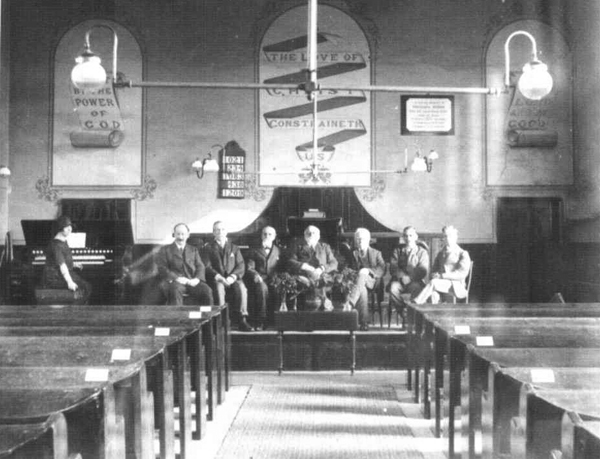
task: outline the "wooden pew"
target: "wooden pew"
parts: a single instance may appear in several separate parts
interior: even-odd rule
[[[173,306],[166,307],[162,305],[97,305],[92,309],[87,306],[49,306],[0,306],[0,317],[4,318],[3,323],[14,325],[19,323],[11,322],[11,318],[25,316],[30,317],[37,314],[55,314],[72,316],[78,312],[84,317],[88,316],[91,311],[98,312],[135,312],[135,317],[140,325],[146,324],[150,325],[169,326],[162,321],[167,317],[171,319],[182,319],[186,321],[194,314],[204,311],[206,307],[190,306],[177,307]],[[216,380],[215,390],[218,404],[225,400],[225,393],[229,388],[230,339],[229,334],[230,326],[228,304],[211,307],[210,312],[202,312],[202,318],[212,321],[212,327],[204,327],[213,341],[206,340],[205,344],[211,345],[210,351],[215,351]],[[102,322],[109,326],[114,326],[119,324],[114,320],[108,322],[104,316]],[[209,404],[209,419],[213,418],[213,403]],[[75,317],[78,321],[74,324],[85,325],[85,319],[82,321]],[[210,367],[213,362],[209,359],[207,363]],[[147,319],[154,322],[149,324]],[[212,379],[208,382],[212,386]],[[176,325],[185,325],[178,322]]]
[[[446,388],[447,401],[449,448],[453,452],[455,428],[456,411],[459,407],[463,429],[469,436],[468,445],[471,450],[475,445],[474,431],[480,421],[482,389],[487,386],[488,366],[490,362],[472,358],[473,351],[483,346],[490,345],[498,349],[528,348],[532,349],[543,348],[570,348],[577,345],[580,351],[585,348],[600,348],[600,326],[591,321],[596,319],[572,319],[565,323],[563,319],[545,318],[534,319],[508,319],[497,324],[498,333],[494,333],[494,326],[490,322],[479,327],[471,322],[471,331],[474,335],[454,335],[448,340],[448,335],[444,338],[442,328],[436,328],[436,335],[442,335],[436,346],[438,350],[444,346],[445,338],[448,351],[448,382],[444,383],[444,373],[441,352],[437,351],[435,387],[436,401],[436,423],[441,422],[443,393]],[[507,330],[508,325],[510,329],[509,335],[503,335]]]
[[[208,319],[190,318],[191,312],[171,309],[130,306],[124,307],[91,308],[72,306],[62,307],[38,306],[27,308],[2,307],[0,311],[2,323],[23,327],[35,326],[52,324],[56,326],[76,324],[82,326],[89,324],[116,327],[125,324],[140,326],[147,325],[158,329],[157,325],[163,328],[173,325],[181,327],[186,326],[198,334],[201,324],[208,323]],[[175,355],[178,361],[175,366],[179,375],[176,379],[178,387],[177,392],[179,400],[182,450],[184,457],[191,444],[190,374],[187,368],[188,363],[186,346],[179,346]],[[202,361],[201,338],[196,335],[195,340],[197,349],[193,354],[197,356],[192,359],[198,369],[193,375],[198,388],[196,392],[197,421],[196,436],[199,437],[206,429],[201,400],[204,396],[203,379],[204,365]],[[163,414],[165,423],[170,420],[172,411],[160,408],[156,411]],[[225,307],[215,307],[206,316],[210,318],[213,314],[218,318]],[[161,447],[173,442],[161,442]],[[159,388],[158,393],[169,393]],[[159,422],[163,433],[164,422]],[[45,317],[40,321],[39,316]],[[195,308],[196,314],[199,308]],[[164,378],[158,378],[159,382]]]
[[[439,386],[443,386],[443,357],[448,346],[448,336],[444,336],[447,330],[458,324],[484,323],[493,324],[505,323],[510,320],[512,325],[513,321],[505,316],[517,317],[520,323],[524,323],[523,315],[530,316],[540,315],[571,316],[571,311],[565,312],[553,305],[551,309],[539,307],[522,312],[517,308],[500,308],[496,311],[492,309],[481,311],[471,306],[460,311],[460,308],[441,311],[428,311],[423,314],[423,328],[427,329],[428,325],[431,330],[435,330],[441,338],[437,338],[433,345],[435,352],[429,352],[434,358],[436,369],[436,385],[439,389],[435,391],[436,398],[436,430],[439,435],[441,418],[440,409],[440,403],[442,396]],[[450,386],[455,386],[454,390],[450,389],[449,401],[452,407],[457,405],[456,387],[460,387],[460,379],[456,379],[456,372],[462,370],[461,366],[456,363],[462,359],[449,356],[450,375],[454,375],[450,378]],[[451,407],[448,412],[449,422],[449,448],[452,453],[454,449],[454,411]],[[598,308],[593,306],[586,306],[585,310],[591,315],[597,315]],[[588,319],[569,319],[570,323],[574,320],[585,321],[592,324],[598,321],[594,318]],[[456,350],[464,350],[464,346],[469,343],[462,343],[462,347],[457,345]],[[425,384],[427,388],[427,377],[428,373],[427,368],[424,373]],[[438,319],[438,322],[444,319],[445,323],[436,323],[432,316]],[[474,439],[471,437],[469,445],[473,445]],[[425,356],[425,367],[429,358]],[[431,336],[434,332],[424,334]],[[426,344],[423,349],[427,350],[428,346]],[[535,309],[535,315],[530,311]],[[424,397],[427,404],[428,397]],[[530,328],[536,326],[530,324]],[[587,345],[593,345],[592,341]],[[448,315],[453,318],[447,319]],[[430,337],[429,342],[434,340]],[[480,316],[487,316],[485,319]]]
[[[512,419],[510,450],[512,456],[530,458],[549,457],[552,451],[561,447],[561,440],[562,418],[565,413],[571,411],[576,412],[582,418],[594,421],[600,421],[600,392],[597,388],[589,389],[575,389],[571,388],[559,389],[547,389],[535,388],[530,384],[524,384],[521,388],[519,411],[519,415]]]
[[[134,375],[135,380],[114,382],[117,396],[124,390],[128,395],[125,400],[133,399],[135,409],[133,427],[150,425],[154,426],[154,416],[150,419],[144,419],[143,407],[147,398],[152,397],[152,393],[146,393],[147,380],[152,381],[151,389],[156,399],[154,403],[159,407],[157,414],[166,413],[163,418],[158,418],[161,436],[160,440],[167,450],[166,456],[173,456],[175,452],[168,452],[174,442],[174,427],[172,418],[173,408],[173,385],[168,363],[170,354],[180,352],[185,334],[178,336],[161,337],[151,336],[129,336],[117,334],[96,336],[88,334],[81,336],[46,336],[42,340],[37,336],[0,337],[0,365],[7,367],[33,367],[52,366],[56,367],[77,365],[92,368],[96,367],[105,368],[126,364],[130,361],[139,361],[146,362],[146,368],[154,367],[161,370],[154,373],[150,372]],[[137,430],[134,439],[130,443],[135,445],[134,449],[143,451],[147,444],[153,443],[147,438],[138,438]],[[187,442],[191,441],[191,416],[183,420]],[[119,350],[131,353],[123,361],[111,359]],[[141,388],[129,397],[130,387],[137,388]],[[191,403],[189,392],[185,403]],[[140,431],[145,433],[148,429]],[[182,372],[181,377],[186,377]]]
[[[407,389],[412,389],[412,376],[414,372],[414,398],[417,403],[424,399],[426,418],[430,417],[429,394],[425,393],[421,396],[423,388],[420,384],[420,371],[425,365],[425,360],[432,356],[427,352],[433,344],[425,338],[432,338],[432,322],[439,317],[504,317],[509,316],[532,317],[553,315],[560,317],[600,317],[600,305],[593,303],[578,304],[574,303],[567,304],[543,303],[492,303],[488,304],[470,303],[467,304],[427,304],[421,305],[409,304],[407,311],[407,346],[408,352]],[[423,385],[426,391],[428,385],[428,374],[424,374],[425,384]]]
[[[210,333],[205,342],[209,356],[206,364],[197,360],[202,359],[203,353],[199,347],[202,343],[200,336],[192,336],[189,341],[194,357],[192,361],[192,379],[195,386],[203,386],[197,388],[196,406],[198,414],[203,412],[201,399],[204,393],[203,373],[206,366],[210,377],[213,372],[212,357],[213,349],[217,349],[217,385],[212,384],[213,378],[209,378],[209,420],[214,416],[215,387],[217,391],[216,399],[221,401],[224,397],[221,393],[228,383],[228,376],[223,377],[222,373],[228,371],[228,365],[221,362],[226,358],[228,351],[223,349],[227,341],[229,323],[227,318],[223,320],[223,316],[227,316],[227,306],[214,306],[209,313],[199,313],[199,307],[183,307],[179,308],[159,306],[98,306],[93,308],[70,305],[65,307],[38,306],[21,308],[9,307],[0,307],[0,318],[2,323],[11,327],[52,326],[62,326],[67,320],[70,327],[84,327],[91,323],[95,326],[110,327],[117,327],[127,324],[131,326],[160,328],[187,327],[199,335],[201,326]],[[181,387],[176,392],[186,398],[189,391],[188,379],[182,377],[175,379]],[[190,418],[188,403],[179,402],[182,426],[187,426],[189,422],[183,420]],[[204,417],[200,415],[197,419],[195,438],[199,438],[206,429]],[[185,354],[180,356],[182,364],[187,364],[186,347],[179,349]],[[207,321],[211,320],[215,322],[210,326]],[[184,390],[182,384],[188,384]]]
[[[35,458],[70,459],[81,459],[81,455],[74,453],[69,455],[67,424],[64,415],[60,413],[52,413],[45,419],[37,422],[31,419],[27,419],[10,424],[0,424],[0,459],[26,459]]]
[[[561,438],[561,449],[551,451],[550,459],[595,459],[600,457],[600,421],[594,420],[584,420],[575,412],[568,411],[563,414]]]
[[[461,404],[467,399],[468,409],[461,409],[463,427],[469,436],[469,447],[472,455],[476,435],[481,431],[482,399],[484,388],[488,387],[489,382],[484,373],[491,373],[490,366],[495,363],[502,368],[528,367],[541,369],[567,367],[574,368],[600,368],[600,348],[588,348],[576,349],[563,347],[549,348],[490,348],[469,346],[466,352],[466,358],[465,369],[462,373],[463,379],[460,383],[465,389],[462,394]],[[501,438],[494,444],[494,448],[506,448],[507,441]],[[498,393],[497,388],[493,392]]]
[[[460,373],[465,367],[465,346],[477,344],[477,340],[492,335],[495,347],[553,347],[573,345],[592,347],[600,347],[600,341],[597,329],[600,325],[600,318],[569,319],[569,325],[565,325],[565,318],[548,317],[524,318],[518,316],[518,311],[513,311],[512,316],[506,317],[491,317],[487,318],[457,317],[449,318],[440,316],[427,324],[424,338],[423,353],[424,403],[430,403],[428,392],[431,367],[435,369],[435,378],[433,382],[433,389],[435,404],[436,434],[440,436],[441,406],[445,389],[448,393],[450,404],[460,396]],[[573,326],[580,327],[577,335],[573,336]],[[560,337],[555,331],[563,326],[563,333]],[[451,345],[451,338],[458,340]],[[449,372],[445,373],[443,368],[449,368]],[[445,374],[450,381],[444,381]],[[462,327],[468,327],[467,331]]]
[[[481,419],[482,454],[485,459],[502,455],[509,455],[511,451],[510,434],[512,419],[519,415],[522,387],[527,383],[537,388],[549,390],[588,390],[600,387],[600,368],[562,367],[543,368],[535,367],[502,367],[493,362],[489,367],[488,383],[483,392]]]
[[[441,311],[426,314],[420,336],[416,339],[419,344],[413,344],[411,351],[421,363],[423,370],[423,387],[419,387],[419,380],[415,377],[415,394],[422,390],[426,414],[429,418],[430,406],[429,383],[431,367],[436,369],[436,378],[434,382],[436,406],[439,404],[440,388],[444,386],[443,381],[443,370],[447,354],[449,349],[448,342],[449,337],[464,333],[474,336],[478,335],[493,334],[515,336],[511,327],[528,324],[532,327],[538,327],[538,318],[543,317],[551,320],[553,324],[559,324],[564,321],[565,316],[562,310],[555,308],[550,310],[542,308],[538,310],[539,316],[533,319],[529,315],[521,316],[521,309],[514,309],[504,312],[488,311],[489,317],[473,317],[471,311],[466,311],[464,315],[458,310],[454,310],[452,314],[447,315]],[[581,318],[579,323],[594,326],[600,323],[600,318],[595,317]],[[418,401],[420,397],[416,396],[414,400]],[[491,328],[498,329],[495,333]],[[570,322],[574,320],[567,316]],[[417,363],[414,368],[419,368]],[[592,339],[596,337],[594,333]]]
[[[0,367],[0,402],[2,410],[1,425],[13,424],[24,419],[36,419],[50,414],[47,410],[49,406],[61,409],[67,420],[73,452],[81,451],[88,457],[107,459],[124,457],[125,453],[124,429],[122,420],[118,418],[113,381],[124,381],[132,378],[139,373],[145,373],[144,364],[139,362],[111,368],[108,375],[108,381],[94,381],[89,378],[88,367]],[[47,400],[53,393],[55,398],[54,402]],[[64,399],[59,398],[61,391]],[[22,397],[25,392],[28,396]]]

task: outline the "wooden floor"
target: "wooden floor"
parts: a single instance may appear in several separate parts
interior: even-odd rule
[[[193,445],[198,458],[208,459],[269,458],[307,458],[321,457],[315,451],[322,449],[326,456],[343,458],[354,457],[347,452],[355,450],[355,457],[363,457],[368,450],[368,457],[385,458],[446,459],[447,440],[433,438],[432,421],[423,418],[420,406],[412,402],[411,395],[405,388],[405,371],[372,371],[358,372],[352,377],[348,372],[288,372],[280,376],[273,372],[233,372],[232,377],[233,384],[224,403],[219,409],[217,419],[209,423],[207,436]],[[278,440],[266,428],[263,435],[252,434],[253,424],[265,426],[265,418],[273,419],[273,423],[278,423],[277,419],[293,419],[299,413],[287,403],[274,404],[263,412],[252,410],[253,397],[262,391],[275,394],[282,389],[296,393],[298,398],[312,393],[319,397],[328,392],[325,388],[353,387],[366,391],[386,388],[393,395],[387,400],[362,400],[361,404],[371,405],[354,411],[351,406],[320,408],[316,401],[306,410],[314,410],[310,416],[303,416],[302,428],[295,433],[288,430]],[[239,439],[240,432],[246,432],[241,451]],[[399,433],[393,436],[383,432],[384,427]],[[326,413],[320,418],[319,411]],[[322,427],[326,421],[329,428]],[[360,423],[358,429],[356,423],[358,418]],[[355,442],[352,446],[346,442]]]

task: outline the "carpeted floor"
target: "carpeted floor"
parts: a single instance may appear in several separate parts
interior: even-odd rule
[[[409,395],[392,375],[384,376],[380,371],[374,380],[367,375],[353,376],[335,373],[304,373],[286,374],[280,376],[237,373],[235,384],[242,384],[247,390],[213,457],[221,459],[249,459],[272,458],[282,459],[303,458],[345,458],[400,458],[431,459],[444,458],[442,441],[432,437],[429,421],[423,420],[417,405],[410,403]]]

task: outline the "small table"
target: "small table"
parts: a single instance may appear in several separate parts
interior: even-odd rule
[[[349,332],[351,345],[352,361],[350,370],[353,376],[356,364],[356,340],[354,331],[359,330],[358,313],[355,309],[351,311],[299,311],[275,312],[275,328],[278,332],[279,350],[280,361],[278,371],[281,376],[283,369],[283,336],[285,331],[296,331],[309,332],[317,330],[344,330]]]

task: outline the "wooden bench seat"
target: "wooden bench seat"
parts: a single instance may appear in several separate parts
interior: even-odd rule
[[[485,318],[439,318],[431,325],[431,331],[425,333],[423,341],[423,398],[426,402],[426,412],[430,397],[427,392],[432,367],[435,375],[433,382],[433,398],[435,405],[436,434],[440,434],[443,407],[442,402],[446,400],[449,406],[445,411],[449,417],[449,430],[453,432],[453,407],[461,406],[461,387],[473,388],[474,380],[461,385],[461,373],[467,367],[468,347],[477,345],[478,341],[485,337],[487,344],[495,348],[529,348],[558,347],[574,345],[581,347],[600,347],[600,318],[571,319],[567,322],[562,318],[543,317],[535,318],[523,318],[515,316],[495,321]],[[469,334],[455,334],[456,326],[469,326]],[[446,367],[450,368],[448,373],[443,372]],[[420,387],[415,380],[416,390]],[[580,331],[574,333],[575,328]],[[462,406],[466,408],[464,400]]]
[[[205,372],[212,376],[209,380],[209,415],[214,416],[214,400],[221,402],[225,396],[213,393],[216,385],[218,392],[228,388],[228,366],[226,348],[229,324],[226,305],[212,307],[208,313],[199,313],[199,307],[168,308],[157,306],[102,306],[91,308],[83,306],[71,305],[67,306],[44,306],[24,307],[4,306],[0,307],[0,314],[3,324],[10,324],[2,330],[10,330],[12,336],[27,334],[14,330],[39,329],[46,335],[62,327],[69,330],[65,335],[73,335],[72,330],[85,330],[89,334],[107,335],[107,329],[114,327],[122,332],[146,329],[142,336],[161,327],[172,329],[182,333],[187,332],[187,346],[180,347],[175,356],[181,368],[186,368],[189,352],[195,370],[185,370],[185,376],[174,378],[178,385],[176,392],[179,397],[189,397],[192,388],[196,389],[195,405],[198,413],[204,413]],[[190,419],[191,413],[189,409],[190,403],[181,399],[178,404],[180,408],[180,423],[183,429],[182,441],[189,445],[188,428],[191,422],[182,419]],[[206,416],[198,415],[196,419],[196,432],[192,435],[198,439],[206,430]],[[204,360],[203,342],[209,357],[216,350],[215,356]],[[157,410],[168,416],[169,411]],[[201,329],[210,332],[200,334]],[[186,445],[182,450],[185,456]],[[205,341],[201,337],[208,337]]]
[[[422,351],[432,346],[431,341],[426,341],[427,337],[432,338],[434,323],[438,318],[462,317],[467,318],[485,318],[501,320],[507,317],[562,317],[566,318],[581,317],[600,317],[600,305],[593,303],[578,304],[574,303],[565,304],[547,303],[492,303],[488,304],[470,303],[457,305],[453,304],[431,304],[417,305],[410,303],[407,309],[407,345],[409,358],[407,374],[407,387],[410,391],[414,387],[415,401],[419,402],[421,398],[420,371],[424,365],[424,361],[428,356]],[[428,401],[427,394],[423,394],[424,400]],[[426,405],[426,414],[430,410]]]
[[[510,452],[513,457],[549,457],[552,450],[561,449],[561,441],[562,419],[565,412],[575,412],[583,419],[591,421],[600,421],[600,393],[597,389],[553,388],[549,389],[535,388],[530,384],[524,384],[521,388],[519,410],[519,414],[511,419]]]
[[[34,294],[35,300],[37,305],[66,305],[73,304],[76,299],[75,292],[68,289],[57,289],[37,288],[34,290]]]
[[[55,459],[82,459],[80,455],[69,450],[68,441],[67,423],[62,413],[51,413],[46,419],[39,421],[25,420],[8,424],[0,423],[0,459],[28,459],[45,457]]]
[[[448,426],[449,442],[455,437],[454,420],[460,416],[464,432],[469,435],[468,444],[473,447],[475,440],[475,433],[480,431],[482,394],[488,383],[489,363],[495,362],[507,367],[522,366],[520,351],[526,348],[528,355],[535,355],[536,362],[527,366],[542,367],[566,366],[597,367],[598,359],[589,359],[589,354],[599,347],[600,326],[588,326],[587,332],[595,335],[593,339],[585,339],[586,329],[583,325],[570,326],[562,322],[558,325],[555,319],[540,318],[529,321],[524,319],[515,321],[513,325],[513,336],[499,336],[497,340],[492,334],[494,349],[506,350],[505,361],[490,360],[481,356],[490,347],[473,345],[473,336],[455,336],[450,339],[448,346],[448,373],[443,372],[444,365],[440,357],[436,364],[435,392],[436,410],[436,421],[441,422],[443,400],[447,400]],[[548,348],[556,351],[550,362],[546,357]],[[581,330],[582,339],[578,342],[576,330]],[[448,375],[448,382],[444,381],[444,375]],[[580,347],[571,347],[574,343]],[[584,319],[573,319],[579,321]]]
[[[359,329],[358,318],[358,313],[355,309],[351,311],[299,311],[275,312],[275,328],[278,332],[279,348],[279,354],[280,358],[278,371],[281,376],[284,366],[283,339],[284,332],[289,331],[301,332],[324,331],[348,331],[350,336],[351,354],[351,374],[354,374],[356,363],[356,340],[354,332]]]
[[[561,431],[561,449],[551,451],[550,459],[595,459],[600,457],[600,421],[584,420],[576,413],[571,411],[566,411],[563,416]]]
[[[87,367],[4,367],[0,366],[0,397],[3,413],[7,414],[0,419],[0,424],[11,424],[24,418],[35,418],[40,416],[39,408],[43,406],[42,397],[54,391],[65,391],[67,399],[63,402],[68,409],[64,411],[71,434],[70,441],[75,451],[84,451],[92,456],[107,459],[124,456],[125,446],[123,423],[119,417],[123,413],[117,414],[117,403],[113,386],[110,382],[103,382],[86,380]],[[126,380],[138,373],[144,371],[144,367],[138,363],[110,369],[109,378],[114,381]],[[30,395],[27,399],[13,399],[9,397],[15,390],[28,391]],[[80,392],[85,389],[93,390],[98,395],[86,396]],[[83,395],[75,403],[71,396]],[[47,411],[40,414],[47,415]],[[1,395],[6,391],[6,396]]]
[[[510,454],[510,440],[511,422],[513,418],[519,416],[519,408],[522,386],[530,383],[534,388],[550,390],[570,389],[575,391],[595,389],[600,387],[600,368],[560,367],[543,368],[541,373],[539,367],[503,367],[493,362],[489,367],[488,383],[483,392],[481,421],[482,448],[484,457],[497,456],[501,454]]]
[[[598,304],[573,305],[567,304],[518,305],[511,307],[507,305],[466,305],[455,306],[451,305],[409,305],[408,325],[411,349],[418,349],[414,354],[414,368],[424,367],[423,389],[428,386],[428,368],[435,367],[436,433],[440,433],[442,411],[446,411],[448,416],[449,455],[453,457],[456,442],[460,440],[456,435],[454,423],[459,415],[468,441],[468,450],[473,457],[478,457],[475,450],[476,436],[481,430],[481,398],[487,388],[488,368],[491,362],[497,362],[502,366],[510,367],[524,365],[537,367],[560,366],[599,367],[600,361],[593,355],[598,352],[600,331],[600,308]],[[477,335],[493,339],[494,349],[478,346]],[[455,332],[455,326],[467,327],[469,335],[461,336]],[[429,398],[425,388],[423,398],[426,404]],[[419,391],[418,378],[415,378],[415,392]],[[441,405],[444,399],[449,403],[446,409]],[[443,396],[443,390],[447,391],[447,397]]]
[[[214,419],[215,405],[224,402],[225,393],[229,388],[229,374],[230,350],[229,335],[230,325],[227,305],[213,306],[209,312],[201,312],[198,306],[169,307],[150,305],[102,305],[91,308],[85,306],[72,305],[59,307],[47,306],[22,307],[0,306],[1,323],[9,327],[21,327],[62,326],[65,319],[73,327],[86,327],[89,322],[96,327],[119,327],[125,325],[137,327],[167,328],[174,327],[187,327],[194,332],[188,339],[188,347],[192,353],[192,385],[195,390],[198,385],[204,386],[203,377],[205,368],[209,378],[207,383],[209,396],[208,405],[208,419]],[[195,437],[199,439],[205,429],[202,416],[198,416]],[[197,392],[196,407],[201,413],[199,398],[205,392],[201,387]],[[199,348],[203,344],[208,358],[203,359],[204,352]],[[201,335],[200,339],[195,335]]]

